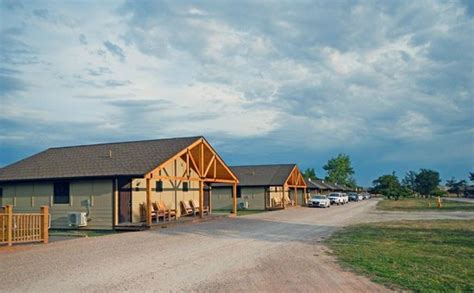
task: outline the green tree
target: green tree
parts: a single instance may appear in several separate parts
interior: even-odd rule
[[[404,195],[404,190],[403,190],[398,178],[395,174],[395,171],[391,174],[383,175],[373,181],[373,186],[374,184],[373,190],[374,192],[379,193],[389,198],[394,198],[397,200],[402,196]]]
[[[430,196],[432,192],[436,190],[440,182],[441,182],[439,174],[437,171],[426,169],[421,169],[419,173],[417,175],[415,180],[416,186],[416,191],[426,196]]]
[[[309,179],[307,178],[313,179],[317,179],[316,173],[314,168],[307,168],[303,173],[304,178]]]
[[[358,188],[357,183],[355,179],[356,178],[351,177],[347,180],[346,185],[349,187],[353,189],[357,189]]]
[[[344,154],[339,154],[338,156],[329,160],[323,168],[327,173],[325,180],[336,183],[340,184],[349,185],[349,180],[354,173],[354,171],[351,165],[351,161],[349,156]]]
[[[456,193],[459,198],[460,196],[460,195],[465,189],[467,185],[467,184],[466,180],[457,180],[453,177],[449,180],[447,180],[446,186],[449,187],[450,190]]]
[[[415,193],[416,187],[416,179],[417,173],[414,171],[408,171],[405,176],[402,180],[402,185],[410,190],[412,195]]]
[[[470,172],[469,177],[469,179],[470,181],[474,181],[474,173],[472,172]]]

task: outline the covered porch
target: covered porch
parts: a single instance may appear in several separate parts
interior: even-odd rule
[[[303,177],[300,171],[296,165],[295,165],[290,174],[282,186],[270,186],[267,190],[267,210],[283,209],[289,206],[305,205],[307,200],[306,195],[306,190],[307,186]]]
[[[204,218],[212,213],[212,192],[211,183],[218,183],[229,184],[232,188],[233,201],[232,212],[237,214],[237,189],[238,179],[206,140],[202,138],[181,151],[140,178],[131,178],[124,183],[119,179],[115,179],[114,198],[114,228],[119,229],[148,228],[154,225],[161,225],[175,221],[185,222]],[[126,200],[128,194],[130,201]],[[131,206],[128,210],[126,205]]]

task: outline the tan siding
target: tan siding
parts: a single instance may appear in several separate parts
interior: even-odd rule
[[[88,229],[112,229],[112,180],[70,180],[70,187],[71,204],[57,205],[51,205],[50,202],[53,195],[53,182],[32,183],[10,184],[4,187],[8,193],[7,202],[11,202],[14,197],[16,204],[13,211],[20,212],[39,212],[40,206],[50,204],[50,211],[52,228],[70,228],[68,222],[68,212],[87,212],[86,205],[88,199],[93,199],[93,205],[90,210],[90,214],[91,220],[88,224]],[[34,197],[34,206],[30,205]]]

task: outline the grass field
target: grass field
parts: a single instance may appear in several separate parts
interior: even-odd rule
[[[442,202],[442,208],[437,208],[436,203],[436,199],[406,198],[407,199],[393,200],[385,199],[380,201],[377,205],[377,209],[381,210],[396,211],[422,211],[426,210],[435,211],[474,211],[474,204],[472,203],[457,202],[444,200]]]
[[[474,220],[438,220],[434,221],[404,221],[356,225],[342,230],[333,235],[327,242],[343,266],[348,267],[359,273],[366,275],[376,282],[397,288],[407,289],[417,292],[474,292]]]

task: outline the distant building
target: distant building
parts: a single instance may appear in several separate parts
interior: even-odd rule
[[[237,188],[237,196],[239,205],[243,205],[242,208],[247,208],[253,210],[266,210],[279,209],[291,204],[300,205],[305,204],[305,190],[307,186],[301,173],[296,164],[277,164],[273,165],[230,166],[230,170],[239,178],[239,184]],[[230,209],[232,204],[232,191],[230,187],[219,184],[212,184],[213,203],[213,209]]]

